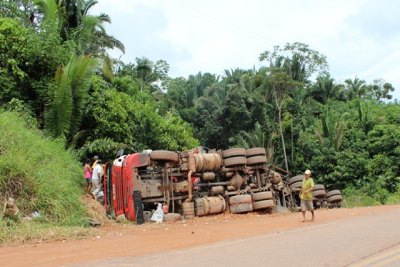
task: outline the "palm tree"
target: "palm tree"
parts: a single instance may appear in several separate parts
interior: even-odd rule
[[[245,72],[244,70],[237,68],[235,69],[227,70],[223,71],[225,72],[225,76],[222,80],[228,84],[239,84],[241,79],[241,77]]]
[[[55,137],[63,137],[70,141],[75,134],[76,134],[79,128],[81,121],[84,99],[87,94],[91,78],[96,66],[95,61],[88,56],[74,56],[71,60],[68,65],[63,68],[59,67],[55,76],[55,88],[53,98],[45,114],[46,124],[48,131]]]
[[[364,132],[366,135],[373,127],[373,122],[371,117],[370,106],[368,101],[363,102],[363,105],[359,99],[357,99],[355,105],[357,109],[358,115],[358,121],[359,126]]]
[[[64,19],[62,36],[64,40],[70,39],[69,35],[83,23],[84,18],[88,15],[89,10],[96,4],[99,3],[95,0],[61,0],[61,4],[63,8]]]
[[[346,125],[345,119],[350,115],[346,112],[340,115],[329,109],[322,115],[319,127],[315,129],[315,133],[322,143],[323,138],[327,138],[332,146],[335,150],[339,150],[342,144],[343,139],[347,124]]]
[[[101,56],[106,54],[106,49],[111,49],[116,48],[125,54],[125,48],[123,44],[113,36],[107,34],[104,27],[104,23],[111,23],[111,20],[109,16],[105,14],[101,14],[97,16],[88,15],[84,17],[81,23],[78,27],[74,29],[73,34],[73,38],[81,54],[90,54],[96,56]]]
[[[116,48],[120,50],[124,53],[125,49],[124,45],[114,37],[106,33],[104,23],[111,23],[111,20],[109,16],[105,14],[95,15],[89,15],[89,10],[98,3],[96,0],[35,0],[34,2],[36,6],[38,6],[44,17],[46,22],[51,22],[56,24],[62,38],[65,41],[72,39],[76,45],[78,55],[85,55],[90,54],[97,57],[106,57],[106,49],[111,49]]]
[[[360,98],[364,96],[366,92],[366,82],[355,77],[354,80],[349,79],[345,80],[345,88],[347,92],[347,96],[349,100],[356,98],[354,97],[358,97]]]
[[[254,126],[254,130],[249,132],[244,131],[240,131],[239,134],[234,137],[230,138],[230,142],[241,147],[247,148],[258,147],[265,147],[266,145],[266,138],[265,133],[260,125],[257,121]]]
[[[335,85],[333,77],[332,79],[329,74],[326,74],[326,75],[318,77],[315,85],[311,93],[314,99],[315,99],[323,104],[327,104],[328,100],[336,98],[338,94],[340,86]]]
[[[154,65],[152,61],[147,58],[144,57],[140,58],[136,58],[136,65],[137,63],[136,70],[137,77],[141,79],[141,91],[143,91],[145,83],[149,83],[153,81],[153,69]]]

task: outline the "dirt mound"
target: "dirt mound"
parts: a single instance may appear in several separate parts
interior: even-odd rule
[[[89,196],[83,196],[81,199],[87,211],[87,213],[89,217],[88,219],[93,221],[97,221],[101,223],[101,226],[109,226],[116,223],[115,222],[115,221],[108,218],[105,208],[97,201],[91,197]]]

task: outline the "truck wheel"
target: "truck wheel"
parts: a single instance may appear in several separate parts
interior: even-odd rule
[[[331,203],[338,202],[342,201],[342,196],[340,195],[335,195],[331,196],[327,199],[329,203],[330,202]]]
[[[274,207],[275,205],[274,201],[271,199],[269,200],[264,200],[256,202],[253,203],[253,210],[263,209],[268,208]]]
[[[181,219],[181,215],[178,213],[166,213],[168,214],[164,214],[164,216],[163,221],[166,222],[175,222]]]
[[[155,150],[150,153],[150,159],[155,161],[159,160],[160,161],[167,161],[178,162],[179,158],[178,154],[175,152],[163,150]]]
[[[200,155],[194,155],[195,163],[195,168],[197,172],[199,172],[203,171],[204,167],[203,157]]]
[[[228,201],[230,205],[238,204],[243,203],[250,203],[252,202],[251,195],[238,195],[230,197]]]
[[[326,195],[326,191],[322,189],[317,190],[313,191],[313,197],[318,198],[322,198]]]
[[[264,164],[268,161],[267,160],[265,156],[266,155],[261,155],[263,156],[255,156],[247,158],[247,165]]]
[[[290,189],[292,190],[297,189],[302,187],[302,181],[298,181],[300,182],[296,182],[290,185]]]
[[[252,198],[254,200],[252,201],[257,201],[271,199],[273,198],[273,195],[271,191],[266,191],[264,192],[260,192],[253,194]]]
[[[238,213],[242,213],[249,212],[253,210],[253,206],[251,202],[249,203],[242,203],[230,205],[229,208],[230,213],[234,213],[234,214]]]
[[[304,176],[302,175],[297,175],[299,176],[295,176],[291,178],[288,180],[288,184],[290,185],[297,182],[302,181]]]
[[[331,190],[333,191],[329,191],[326,195],[327,199],[328,198],[335,195],[341,195],[341,191],[339,190]]]
[[[315,184],[313,189],[314,191],[319,190],[325,190],[325,189],[324,185],[320,184],[316,184],[316,186]]]
[[[264,155],[265,157],[266,153],[265,148],[261,147],[255,147],[257,148],[246,149],[246,155],[247,157],[260,156]]]
[[[223,150],[222,153],[223,159],[228,158],[236,156],[246,156],[246,150],[243,148],[230,148],[232,149]]]
[[[247,164],[247,160],[245,156],[234,156],[236,157],[232,157],[224,159],[224,165],[228,167],[230,166],[241,165],[245,165]]]

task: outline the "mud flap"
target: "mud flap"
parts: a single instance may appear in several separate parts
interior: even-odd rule
[[[144,223],[143,204],[142,200],[141,193],[140,191],[133,191],[133,202],[134,206],[136,223],[139,225]]]

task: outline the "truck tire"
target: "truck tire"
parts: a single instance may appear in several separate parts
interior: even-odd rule
[[[297,189],[302,187],[302,181],[298,181],[300,182],[296,182],[290,185],[290,189],[292,190]]]
[[[247,157],[260,156],[265,156],[266,154],[265,148],[261,147],[255,147],[257,148],[246,149],[246,155]]]
[[[288,180],[288,184],[290,185],[297,182],[302,181],[304,176],[302,175],[299,175],[295,176],[291,178]]]
[[[264,200],[256,202],[253,203],[253,210],[257,210],[262,209],[274,207],[275,205],[274,201],[271,199],[269,200]]]
[[[234,214],[238,213],[242,213],[249,212],[253,210],[253,206],[251,202],[249,203],[247,203],[233,204],[229,206],[230,213],[234,213]]]
[[[316,184],[316,186],[315,184],[313,189],[314,191],[319,190],[325,190],[325,189],[324,185],[320,184]]]
[[[245,165],[247,164],[247,160],[245,156],[234,156],[236,157],[232,157],[224,159],[224,166],[231,167],[229,166],[241,165]]]
[[[191,219],[195,217],[195,213],[194,202],[183,202],[181,206],[182,210],[183,216],[185,219]]]
[[[264,200],[273,199],[273,195],[271,191],[266,191],[262,192],[259,192],[252,195],[252,199],[253,201],[257,201]]]
[[[328,198],[335,195],[341,195],[341,191],[339,190],[334,190],[327,192],[326,197]]]
[[[266,155],[260,155],[262,156],[258,156],[248,157],[247,160],[247,165],[248,165],[265,164],[267,161],[266,157],[264,156]]]
[[[228,201],[230,205],[238,204],[243,203],[250,203],[252,202],[251,195],[238,195],[230,197]]]
[[[246,150],[243,148],[233,148],[225,150],[222,151],[222,155],[224,159],[227,158],[238,156],[246,156]]]
[[[325,197],[326,193],[326,191],[322,189],[318,189],[318,190],[313,191],[313,197],[317,198],[321,198]]]
[[[331,203],[338,202],[342,201],[342,196],[340,195],[335,195],[331,196],[327,199],[329,203],[330,202]]]
[[[179,158],[178,154],[175,152],[163,150],[155,150],[150,153],[150,159],[155,161],[159,160],[160,161],[165,161],[178,162]]]
[[[181,220],[181,215],[178,213],[166,213],[168,214],[164,214],[164,216],[163,221],[166,222],[175,222]]]

